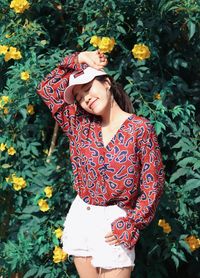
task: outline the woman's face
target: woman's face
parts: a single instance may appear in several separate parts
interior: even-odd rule
[[[83,109],[92,114],[99,115],[99,116],[103,115],[106,110],[106,108],[110,107],[111,100],[112,98],[111,94],[109,90],[110,86],[110,81],[111,80],[107,79],[103,82],[97,81],[99,80],[94,79],[94,80],[86,84],[80,85],[75,86],[73,90],[73,94],[76,100],[80,105]]]

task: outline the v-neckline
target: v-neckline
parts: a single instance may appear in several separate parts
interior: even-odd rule
[[[134,115],[135,114],[131,114],[130,116],[126,118],[117,130],[113,136],[110,140],[106,145],[106,146],[104,145],[103,136],[102,129],[102,125],[100,121],[100,137],[102,145],[105,150],[108,150],[109,146],[116,137],[117,135],[129,119],[130,121]]]

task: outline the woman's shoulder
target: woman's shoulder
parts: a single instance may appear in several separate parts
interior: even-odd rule
[[[133,115],[132,122],[139,127],[145,126],[147,127],[152,125],[152,124],[149,119],[143,116],[135,114],[134,112]]]

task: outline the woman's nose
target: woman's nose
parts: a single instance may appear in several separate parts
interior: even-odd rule
[[[87,93],[85,96],[85,102],[88,103],[89,103],[89,102],[91,98],[91,96]]]

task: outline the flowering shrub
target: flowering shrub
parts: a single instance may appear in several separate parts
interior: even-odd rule
[[[107,54],[109,62],[107,72],[120,82],[131,99],[136,113],[149,119],[155,127],[163,156],[166,174],[165,192],[162,198],[155,218],[148,228],[142,231],[136,250],[136,266],[133,272],[133,277],[145,278],[186,277],[199,278],[200,226],[200,212],[199,208],[200,198],[200,147],[199,143],[200,137],[200,102],[199,63],[199,4],[195,1],[141,1],[93,1],[46,1],[6,0],[0,2],[1,29],[0,38],[1,89],[0,94],[0,163],[1,167],[0,184],[0,219],[1,223],[0,232],[1,237],[0,250],[1,263],[0,276],[7,277],[34,277],[53,278],[76,277],[75,270],[69,256],[62,251],[61,239],[65,217],[75,194],[72,188],[73,179],[69,157],[69,144],[67,138],[57,127],[48,110],[36,93],[36,86],[67,54],[77,51],[98,49]]]

